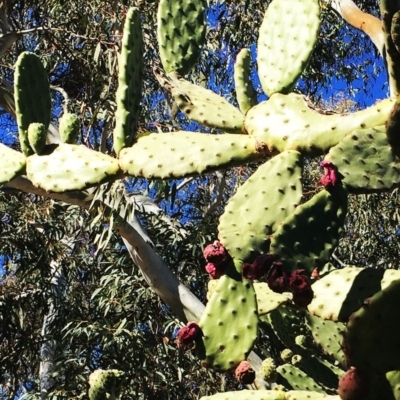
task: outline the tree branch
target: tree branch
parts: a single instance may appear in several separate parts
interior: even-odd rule
[[[357,5],[351,0],[332,0],[330,5],[345,21],[355,28],[360,30],[366,33],[379,51],[383,58],[385,58],[384,45],[384,35],[382,29],[382,21],[373,15],[361,11]]]

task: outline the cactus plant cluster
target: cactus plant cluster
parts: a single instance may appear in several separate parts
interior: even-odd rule
[[[257,161],[261,165],[229,201],[219,223],[217,240],[204,250],[206,269],[213,279],[206,309],[199,323],[191,322],[178,333],[178,344],[183,347],[195,342],[203,366],[221,371],[235,370],[242,383],[250,383],[255,378],[278,383],[278,390],[246,391],[219,394],[202,399],[298,399],[398,399],[400,347],[397,331],[400,321],[397,303],[400,299],[400,271],[363,270],[353,267],[335,269],[329,262],[341,234],[347,210],[347,193],[373,193],[400,188],[399,124],[398,99],[387,99],[365,110],[345,115],[324,115],[310,108],[303,96],[291,92],[307,64],[317,39],[320,21],[318,0],[273,0],[267,9],[258,40],[258,70],[262,87],[270,98],[258,104],[249,76],[250,50],[242,49],[234,67],[239,109],[209,90],[198,87],[183,77],[195,64],[205,40],[205,2],[201,0],[160,0],[158,18],[158,38],[166,85],[180,108],[189,118],[220,131],[217,135],[175,131],[165,135],[152,133],[137,138],[136,127],[140,109],[143,43],[138,12],[132,8],[127,15],[120,63],[114,147],[117,158],[74,144],[79,133],[79,118],[67,113],[60,122],[61,145],[46,146],[44,134],[49,126],[51,107],[48,78],[40,61],[33,53],[23,53],[16,63],[15,92],[21,153],[0,144],[0,156],[6,162],[0,173],[0,185],[25,173],[35,186],[54,192],[78,190],[128,176],[166,179],[187,177]],[[259,371],[253,371],[245,361],[255,342],[260,324],[267,325],[287,350],[281,360],[265,359]],[[304,157],[325,155],[323,188],[308,201],[303,200],[302,174]],[[398,51],[398,12],[383,2],[386,41],[394,44],[387,51]],[[114,379],[113,373],[100,372],[91,378],[94,387]],[[95,395],[101,389],[92,389],[91,398],[115,398]],[[388,29],[389,14],[394,24]]]

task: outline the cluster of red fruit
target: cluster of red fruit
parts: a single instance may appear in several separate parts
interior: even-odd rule
[[[285,272],[283,264],[272,254],[265,254],[256,258],[253,263],[244,263],[242,266],[242,274],[246,279],[253,280],[259,280],[266,276],[266,281],[271,289],[278,293],[289,292],[293,292],[293,303],[300,307],[306,307],[313,300],[313,293],[310,281],[304,270],[296,270],[289,273]],[[225,247],[218,241],[214,241],[213,243],[206,246],[203,252],[203,254],[207,262],[206,270],[213,279],[218,279],[224,274],[227,267],[232,260]]]

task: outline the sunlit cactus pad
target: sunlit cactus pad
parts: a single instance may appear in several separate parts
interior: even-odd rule
[[[228,250],[231,256],[244,262],[252,262],[260,254],[267,253],[269,248],[269,237],[295,209],[299,205],[302,195],[302,186],[301,182],[302,170],[302,155],[295,151],[288,151],[278,155],[259,167],[257,171],[238,189],[227,205],[219,223],[219,239]]]
[[[265,14],[264,20],[260,29],[258,44],[258,70],[261,83],[264,90],[269,96],[277,92],[286,93],[290,91],[303,71],[307,64],[317,39],[320,22],[320,12],[318,0],[305,0],[301,1],[285,0],[271,2]]]
[[[260,142],[246,135],[229,135],[225,134],[217,135],[194,133],[180,131],[163,134],[151,134],[139,138],[137,142],[133,147],[123,149],[120,153],[120,166],[123,171],[133,176],[141,176],[149,179],[154,178],[166,179],[173,178],[181,178],[187,176],[194,176],[222,168],[227,168],[266,158],[265,146]]]
[[[319,280],[315,282],[312,286],[314,293],[314,298],[308,308],[311,313],[327,320],[348,322],[347,321],[351,314],[358,309],[364,300],[381,290],[387,287],[394,281],[400,278],[400,270],[390,270],[350,267],[351,266],[333,271]]]
[[[206,27],[205,20],[205,2],[202,0],[183,0],[179,1],[171,0],[160,0],[158,7],[158,28],[157,32],[158,36],[160,56],[163,66],[166,72],[176,71],[183,75],[187,74],[194,65],[199,57],[202,48],[205,42]]]
[[[284,220],[278,230],[274,233],[271,243],[270,252],[277,255],[283,263],[285,268],[289,271],[299,269],[306,269],[310,274],[316,267],[321,268],[328,262],[333,251],[337,245],[347,211],[347,193],[341,186],[337,186],[331,192],[324,190],[319,193],[307,202],[296,208],[295,212]]]
[[[286,392],[275,390],[243,390],[239,391],[220,393],[210,396],[204,396],[199,400],[340,400],[339,396],[335,395],[328,395],[324,393],[313,392],[309,391],[298,391],[294,390]]]
[[[0,158],[1,162],[0,175],[0,184],[6,183],[14,179],[25,172],[26,158],[23,154],[4,145],[0,143]]]
[[[304,155],[310,155],[314,156],[326,153],[331,147],[336,145],[348,134],[357,129],[374,127],[385,123],[391,111],[394,101],[390,99],[384,100],[368,109],[345,115],[336,114],[332,115],[321,114],[310,108],[302,95],[292,93],[288,95],[275,94],[267,101],[261,103],[254,107],[247,113],[245,121],[245,128],[247,132],[265,142],[271,152],[280,152],[291,149],[299,151]]]
[[[330,161],[337,167],[339,172],[343,177],[343,182],[350,191],[358,193],[367,193],[387,191],[400,187],[400,158],[393,153],[387,139],[385,127],[383,126],[378,128],[372,129],[356,130],[343,139],[339,144],[332,148],[326,158]]]
[[[194,84],[173,74],[170,74],[170,90],[179,108],[192,120],[206,126],[222,130],[231,133],[243,133],[244,117],[240,110],[235,107],[225,99],[210,90]]]
[[[117,160],[102,153],[93,151],[83,145],[77,145],[61,144],[48,155],[34,155],[27,158],[27,175],[34,185],[47,191],[52,192],[60,192],[80,190],[111,180],[115,180],[120,175],[122,176]]]
[[[254,287],[256,294],[257,303],[258,309],[258,315],[266,314],[272,311],[277,308],[282,304],[286,303],[290,301],[290,293],[285,293],[281,294],[275,292],[270,289],[267,283],[263,282],[254,283]]]
[[[218,284],[207,305],[203,315],[199,323],[203,333],[203,340],[205,351],[205,355],[203,365],[221,371],[226,371],[236,367],[242,361],[246,359],[257,337],[258,327],[257,305],[255,291],[252,282],[245,279],[238,273],[232,264],[227,273],[218,280]]]

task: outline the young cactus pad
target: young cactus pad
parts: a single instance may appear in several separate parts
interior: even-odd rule
[[[180,131],[163,134],[150,134],[140,137],[133,147],[124,149],[120,152],[119,161],[122,170],[132,176],[140,176],[150,179],[158,178],[162,179],[179,178],[198,175],[220,169],[265,159],[268,153],[265,153],[265,146],[260,142],[246,135],[230,135],[226,134],[216,135]]]
[[[218,280],[218,285],[209,302],[199,323],[203,333],[203,342],[205,350],[205,354],[204,365],[220,371],[227,371],[237,366],[241,361],[245,360],[251,349],[257,337],[258,326],[257,305],[255,291],[252,282],[245,279],[240,275],[231,262],[227,270],[225,275]]]
[[[52,192],[60,192],[80,190],[111,180],[114,180],[122,176],[117,160],[102,153],[96,152],[83,145],[78,145],[60,144],[49,155],[34,155],[27,158],[27,175],[34,185],[47,191]]]
[[[36,154],[41,154],[44,149],[46,144],[47,128],[44,124],[40,123],[31,123],[28,128],[28,140],[31,147],[33,149]]]
[[[328,262],[333,251],[337,245],[347,211],[347,194],[344,188],[339,185],[334,188],[331,192],[324,190],[319,193],[307,202],[296,208],[295,212],[287,217],[277,231],[275,232],[271,241],[270,253],[275,254],[279,257],[287,271],[299,269],[305,269],[310,273],[317,267],[321,268]]]
[[[138,10],[132,7],[128,11],[125,22],[121,53],[119,56],[119,63],[118,86],[116,97],[117,108],[116,113],[116,123],[113,134],[115,151],[118,155],[122,148],[132,146],[136,139],[136,133],[142,93],[143,59],[144,48],[140,18]]]
[[[320,12],[318,0],[273,0],[266,11],[264,19],[260,29],[258,44],[258,72],[263,89],[268,96],[278,92],[287,93],[293,88],[308,62],[317,39],[320,22]]]
[[[195,85],[175,74],[170,74],[168,88],[171,92],[179,108],[192,120],[206,126],[219,129],[229,133],[243,133],[244,115],[235,107],[222,97],[209,90],[197,85]]]
[[[80,120],[78,116],[74,114],[70,113],[64,113],[62,117],[60,118],[59,123],[59,131],[61,140],[63,143],[72,144],[76,143],[80,132]]]
[[[390,191],[400,186],[400,157],[396,156],[388,143],[385,127],[381,126],[373,129],[356,130],[343,139],[339,144],[330,149],[329,153],[326,157],[326,160],[330,161],[337,167],[339,172],[343,177],[343,182],[350,192],[357,193],[369,193],[386,191]]]
[[[4,145],[0,143],[0,158],[2,161],[2,166],[0,170],[0,185],[7,183],[19,176],[25,172],[26,158],[23,154]]]
[[[236,94],[240,109],[243,114],[246,114],[251,108],[257,104],[257,94],[252,85],[250,78],[250,67],[251,55],[250,50],[246,49],[242,49],[237,55],[236,60],[234,67],[234,77],[236,90]]]
[[[46,72],[39,58],[35,54],[28,52],[22,52],[18,58],[15,67],[14,80],[15,84],[14,89],[14,94],[16,110],[16,118],[18,127],[20,144],[22,150],[25,155],[29,155],[33,153],[28,140],[28,128],[31,123],[42,123],[47,131],[51,117],[51,102],[49,80]]]
[[[255,106],[246,114],[245,123],[245,128],[249,135],[253,135],[266,143],[270,151],[275,153],[290,149],[299,151],[304,155],[315,156],[325,154],[331,147],[336,145],[348,134],[356,129],[373,127],[384,124],[388,118],[394,103],[393,99],[384,100],[367,109],[346,115],[327,115],[321,114],[310,108],[302,95],[292,93],[288,95],[274,94],[270,99]]]
[[[158,7],[158,27],[157,32],[158,36],[160,56],[164,69],[167,73],[175,71],[182,75],[186,75],[194,65],[198,59],[202,48],[205,42],[206,29],[205,18],[205,2],[202,0],[183,0],[179,1],[171,0],[160,0]]]
[[[320,393],[325,393],[324,389],[319,385],[310,377],[304,372],[302,370],[291,364],[285,364],[278,367],[277,371],[286,382],[281,384],[291,387],[294,389],[299,390],[314,391]]]
[[[258,255],[268,252],[269,244],[269,237],[279,226],[283,220],[292,213],[300,202],[302,195],[302,186],[301,182],[302,170],[302,155],[295,151],[287,151],[278,155],[259,167],[257,171],[239,188],[226,207],[219,224],[219,238],[231,256],[244,262],[253,262]]]

